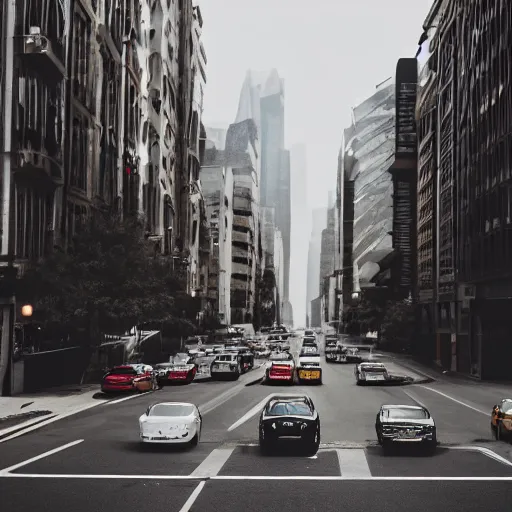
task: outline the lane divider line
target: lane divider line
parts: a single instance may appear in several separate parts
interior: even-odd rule
[[[215,476],[219,473],[224,465],[231,456],[235,448],[222,448],[214,449],[191,474],[190,477],[205,478]]]
[[[37,461],[55,454],[64,450],[70,448],[79,444],[85,440],[81,439],[69,443],[31,458],[19,463],[3,469],[0,472],[0,474],[4,474],[9,473]]]
[[[206,484],[206,481],[202,480],[204,481],[199,482],[199,483],[187,500],[179,512],[189,512]]]
[[[409,392],[402,388],[402,391],[414,402],[421,407],[423,407],[428,410],[428,407],[423,403],[414,395],[410,392]]]
[[[94,480],[108,479],[117,480],[192,480],[196,481],[201,480],[200,478],[180,475],[123,475],[97,474],[42,474],[20,473],[0,473],[0,478],[22,478],[45,479],[72,479],[85,480],[89,479]],[[204,480],[208,480],[206,477]]]
[[[507,466],[512,467],[512,462],[506,459],[490,449],[485,447],[475,446],[451,446],[453,447],[446,447],[451,450],[458,450],[475,451],[482,454]]]
[[[490,412],[485,412],[479,409],[459,400],[452,397],[442,392],[427,386],[422,385],[418,387],[420,387],[424,389],[426,389],[458,404],[466,407],[474,411],[479,413],[490,417]]]

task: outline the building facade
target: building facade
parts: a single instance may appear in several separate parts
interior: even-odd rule
[[[446,0],[435,2],[425,27],[437,27],[430,43],[429,66],[436,74],[431,97],[422,91],[417,103],[421,121],[427,119],[429,101],[433,101],[436,110],[434,133],[436,144],[431,151],[436,182],[432,210],[438,214],[434,218],[433,241],[435,256],[433,283],[435,337],[431,339],[429,352],[442,367],[486,379],[508,378],[507,361],[511,355],[509,342],[511,301],[509,244],[510,206],[510,174],[508,170],[510,119],[504,114],[510,107],[509,67],[511,7],[508,2],[494,2],[492,8],[484,1]],[[426,133],[420,127],[420,167],[423,167]]]
[[[308,251],[307,278],[306,301],[306,325],[311,324],[312,318],[312,301],[319,297],[320,283],[320,272],[319,274],[321,253],[322,233],[327,225],[327,208],[317,208],[312,210],[312,226]]]
[[[391,233],[393,220],[393,181],[388,171],[393,161],[395,150],[395,85],[393,80],[388,80],[377,86],[376,92],[353,110],[353,124],[344,131],[338,165],[335,235],[335,255],[334,260],[337,267],[331,285],[334,289],[334,315],[336,320],[341,319],[342,311],[351,305],[353,297],[360,294],[364,289],[376,286],[375,280],[380,272],[386,270],[386,261],[393,250]]]
[[[206,79],[206,57],[200,41],[202,20],[199,7],[193,7],[192,0],[160,2],[127,2],[121,7],[112,0],[35,0],[2,1],[1,57],[3,70],[1,88],[2,177],[5,183],[12,183],[11,192],[3,197],[4,213],[3,248],[4,260],[16,261],[18,266],[44,257],[57,245],[63,247],[80,228],[86,218],[96,210],[114,209],[125,214],[144,214],[147,235],[161,254],[177,254],[189,270],[188,289],[206,293],[209,241],[205,222],[205,213],[199,181],[199,164],[202,152],[201,135],[202,95]],[[0,365],[0,381],[4,381],[6,366]],[[0,350],[5,350],[9,341],[5,334]]]

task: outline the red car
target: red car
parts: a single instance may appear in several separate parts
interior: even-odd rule
[[[161,363],[155,366],[157,373],[158,383],[161,387],[166,384],[179,383],[179,382],[188,384],[193,381],[197,372],[197,366],[192,363],[187,363],[181,362],[179,363]]]
[[[294,382],[295,368],[295,364],[293,356],[289,352],[272,353],[266,367],[266,382],[277,381],[285,381],[291,384]]]
[[[140,364],[128,364],[126,365],[116,366],[104,375],[101,385],[101,391],[104,393],[115,393],[133,391],[143,392],[152,390],[156,388],[156,382],[154,372],[151,366]]]

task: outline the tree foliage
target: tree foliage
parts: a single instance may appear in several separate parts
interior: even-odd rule
[[[391,350],[408,350],[415,327],[415,318],[414,305],[407,301],[387,301],[386,309],[381,328],[382,337]]]
[[[186,275],[184,270],[174,270],[170,261],[156,255],[152,243],[145,239],[143,223],[137,219],[124,219],[111,215],[96,217],[89,222],[72,242],[67,252],[56,251],[43,261],[29,269],[20,280],[20,295],[34,306],[33,320],[46,324],[60,324],[67,327],[72,331],[81,328],[90,329],[93,323],[100,332],[122,332],[142,323],[172,321],[191,308],[190,297],[185,293]]]

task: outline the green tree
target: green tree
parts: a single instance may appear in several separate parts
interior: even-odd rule
[[[383,342],[390,350],[407,351],[410,349],[410,342],[415,329],[415,318],[414,305],[407,301],[387,301],[386,308],[381,329]]]
[[[179,269],[173,270],[169,260],[156,255],[152,243],[145,239],[143,222],[138,219],[121,219],[114,215],[103,215],[92,218],[71,243],[68,252],[56,251],[40,263],[28,269],[20,279],[20,296],[34,306],[33,320],[44,325],[58,324],[70,333],[81,330],[89,333],[89,341],[94,344],[99,342],[100,333],[124,332],[134,326],[152,322],[168,322],[183,317],[183,311],[190,310],[190,297],[185,293],[186,271]]]

